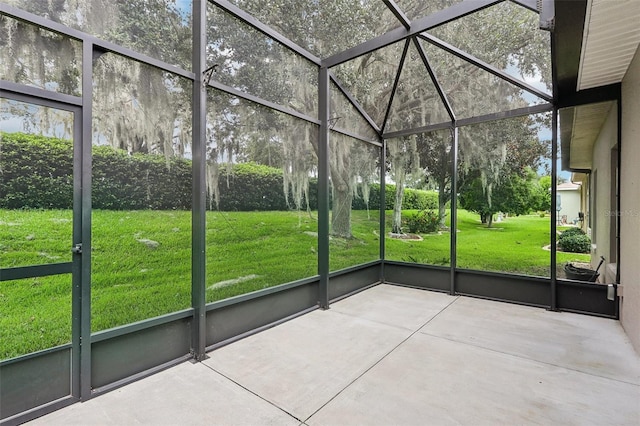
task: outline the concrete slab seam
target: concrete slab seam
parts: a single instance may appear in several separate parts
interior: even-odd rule
[[[391,354],[397,350],[401,346],[422,329],[422,328],[439,315],[455,302],[459,297],[454,295],[455,299],[448,304],[435,315],[420,326],[407,337],[385,354],[380,358],[373,364],[354,379],[350,382],[326,402],[322,405],[315,411],[306,419],[303,421],[305,422],[309,420],[316,414],[340,395],[347,389],[371,370]]]
[[[252,390],[241,384],[235,380],[226,375],[212,367],[206,364],[202,363],[206,368],[230,381],[241,388],[254,395],[272,406],[276,408],[297,421],[301,422],[301,425],[304,425],[304,422],[291,413],[267,399],[258,394]]]

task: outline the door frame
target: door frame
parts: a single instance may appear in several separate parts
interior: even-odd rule
[[[3,280],[18,279],[71,273],[72,281],[72,305],[71,310],[72,320],[70,373],[70,396],[43,404],[20,414],[15,420],[19,422],[34,418],[52,410],[52,406],[64,406],[89,397],[82,392],[80,371],[91,366],[85,366],[83,360],[90,360],[91,341],[90,330],[90,290],[90,283],[86,278],[91,266],[90,247],[83,245],[83,241],[90,241],[91,202],[90,197],[90,184],[91,174],[90,165],[91,145],[83,135],[83,98],[54,92],[38,88],[0,80],[0,98],[71,112],[73,116],[73,220],[71,242],[69,249],[72,253],[71,261],[46,265],[37,265],[3,269]],[[29,354],[23,358],[30,359],[33,357]],[[2,419],[11,422],[13,418]],[[17,357],[17,363],[23,357]]]

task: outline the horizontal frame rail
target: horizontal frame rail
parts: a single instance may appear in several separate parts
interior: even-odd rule
[[[37,265],[18,267],[0,269],[0,281],[6,281],[47,276],[64,274],[72,272],[72,262],[67,262],[65,263],[61,263]]]

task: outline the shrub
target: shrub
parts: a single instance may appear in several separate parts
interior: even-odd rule
[[[558,240],[558,245],[561,250],[566,252],[583,253],[589,253],[591,248],[591,240],[580,228],[574,228],[563,232],[560,236]],[[577,230],[581,232],[575,231]]]
[[[402,207],[403,210],[413,210],[438,209],[438,196],[437,192],[431,191],[421,190],[406,188],[404,193]],[[377,210],[380,206],[380,184],[371,184],[370,191],[368,209],[373,210]],[[387,210],[393,210],[395,203],[395,185],[389,184],[385,184],[385,193],[384,208]],[[358,187],[358,197],[354,197],[352,204],[352,209],[357,210],[365,210],[367,207],[362,197],[361,189]]]
[[[421,210],[438,209],[438,201],[437,192],[412,189],[407,188],[405,191],[402,206],[403,209],[410,209]]]
[[[567,237],[575,235],[586,235],[584,231],[580,228],[574,227],[576,228],[570,228],[564,231],[560,234],[559,239],[567,238]]]
[[[405,218],[405,223],[410,233],[429,233],[434,232],[438,229],[439,221],[439,216],[434,210],[422,210]]]

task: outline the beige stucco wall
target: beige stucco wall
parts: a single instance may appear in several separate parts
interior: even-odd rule
[[[621,306],[621,323],[635,348],[640,354],[640,54],[637,50],[635,56],[622,82],[622,122],[621,161],[621,227],[620,276],[624,291]]]
[[[610,263],[610,242],[615,243],[615,235],[610,236],[610,221],[615,220],[614,211],[616,206],[611,207],[611,149],[616,145],[618,137],[617,130],[617,105],[614,104],[611,109],[594,145],[592,169],[590,184],[590,195],[595,197],[594,210],[589,212],[591,216],[591,234],[593,247],[591,263],[593,268],[597,267],[601,256],[605,256],[605,263],[600,270],[602,279],[605,275],[606,264]]]
[[[567,215],[567,223],[572,224],[574,219],[578,218],[578,214],[580,210],[581,206],[581,201],[580,188],[573,190],[558,190],[557,193],[561,198],[561,209],[558,214],[560,218]]]

